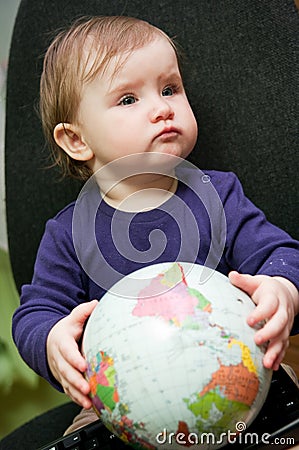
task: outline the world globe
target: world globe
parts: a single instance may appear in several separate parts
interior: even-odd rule
[[[227,277],[218,272],[199,265],[175,262],[152,265],[141,269],[121,279],[101,299],[90,317],[84,333],[82,347],[88,366],[86,377],[89,382],[93,407],[108,429],[117,437],[136,448],[180,448],[197,444],[202,448],[217,448],[225,445],[247,428],[259,412],[267,395],[271,379],[271,371],[263,367],[264,347],[257,346],[254,341],[255,328],[249,327],[246,322],[247,317],[255,307],[251,299],[242,291],[232,285]]]

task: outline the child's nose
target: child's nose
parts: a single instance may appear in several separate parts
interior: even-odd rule
[[[156,100],[155,105],[152,111],[151,118],[152,122],[156,122],[162,120],[172,119],[174,115],[174,113],[173,109],[170,104],[167,100],[167,97],[160,97],[159,100]]]

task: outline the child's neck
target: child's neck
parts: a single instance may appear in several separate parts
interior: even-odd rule
[[[154,209],[167,201],[176,191],[178,182],[175,176],[157,175],[153,176],[153,174],[141,174],[143,175],[134,176],[121,181],[105,191],[101,188],[102,196],[106,203],[115,208],[127,212],[142,212]]]

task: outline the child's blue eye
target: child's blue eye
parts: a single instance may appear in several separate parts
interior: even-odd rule
[[[133,104],[136,102],[136,98],[132,95],[128,95],[124,97],[123,97],[120,102],[120,105],[124,105],[125,106]]]
[[[162,94],[162,96],[172,96],[175,92],[176,91],[174,87],[170,86],[167,86],[167,87],[163,89]]]

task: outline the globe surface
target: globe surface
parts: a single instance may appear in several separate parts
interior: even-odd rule
[[[263,367],[262,361],[265,349],[254,344],[254,334],[256,330],[247,325],[246,318],[255,307],[251,299],[243,292],[230,284],[228,278],[218,272],[191,263],[163,263],[143,268],[124,278],[105,294],[90,317],[83,338],[83,352],[89,365],[86,374],[91,390],[91,396],[94,408],[106,426],[118,437],[137,448],[180,448],[200,443],[201,448],[220,447],[227,443],[227,436],[232,436],[248,427],[260,410],[266,397],[271,379],[271,372]]]

